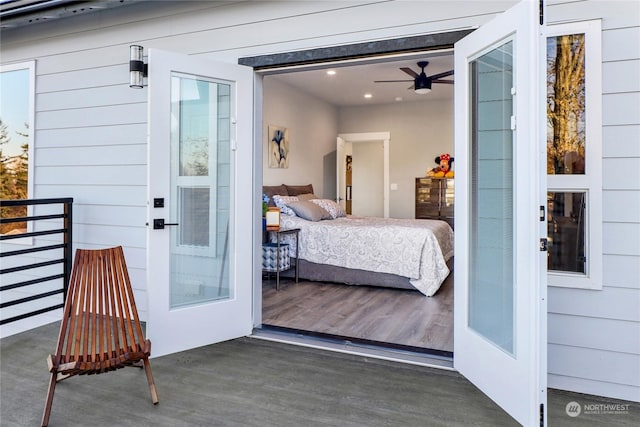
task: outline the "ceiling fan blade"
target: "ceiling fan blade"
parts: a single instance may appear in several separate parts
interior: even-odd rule
[[[454,81],[452,80],[432,80],[432,83],[439,83],[450,84],[454,84]]]
[[[374,83],[378,83],[393,82],[410,82],[414,80],[384,80],[382,81],[374,81]]]
[[[452,70],[430,76],[429,76],[432,80],[441,79],[439,78],[450,76],[454,74],[454,70]]]
[[[416,78],[418,77],[418,74],[414,71],[411,69],[407,67],[401,67],[400,70],[401,70],[413,77]]]

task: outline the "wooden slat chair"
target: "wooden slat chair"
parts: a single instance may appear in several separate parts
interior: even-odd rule
[[[144,367],[153,403],[157,405],[158,399],[149,360],[151,345],[150,340],[144,338],[135,303],[122,248],[118,247],[98,250],[77,249],[76,253],[58,339],[56,353],[48,356],[48,364],[51,374],[42,421],[42,427],[48,425],[56,383],[73,375],[96,374],[104,373],[128,366]]]

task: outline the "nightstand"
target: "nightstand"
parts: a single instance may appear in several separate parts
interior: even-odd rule
[[[276,290],[279,290],[280,276],[280,272],[292,268],[290,261],[290,254],[288,249],[288,245],[281,243],[281,236],[287,235],[291,235],[295,236],[296,253],[295,264],[295,282],[298,283],[299,279],[299,263],[298,259],[299,251],[299,228],[293,229],[282,229],[268,232],[276,234],[276,242],[263,244],[262,248],[263,255],[262,270],[268,272],[276,272]],[[283,259],[284,256],[288,259]]]

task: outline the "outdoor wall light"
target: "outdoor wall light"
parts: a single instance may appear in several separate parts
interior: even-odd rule
[[[143,61],[143,47],[139,45],[130,45],[130,60],[129,64],[130,72],[130,87],[139,89],[143,88],[144,84],[143,83],[144,79],[147,75],[147,65]]]

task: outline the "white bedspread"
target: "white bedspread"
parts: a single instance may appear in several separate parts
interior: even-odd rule
[[[281,215],[281,225],[282,229],[299,228],[300,258],[311,262],[355,269],[394,274],[410,278],[410,283],[427,296],[434,295],[450,272],[445,262],[453,256],[453,230],[446,222],[430,220],[395,219],[350,216],[326,221],[312,222],[297,217]],[[297,256],[293,237],[284,235],[282,240],[290,244],[291,256]]]

